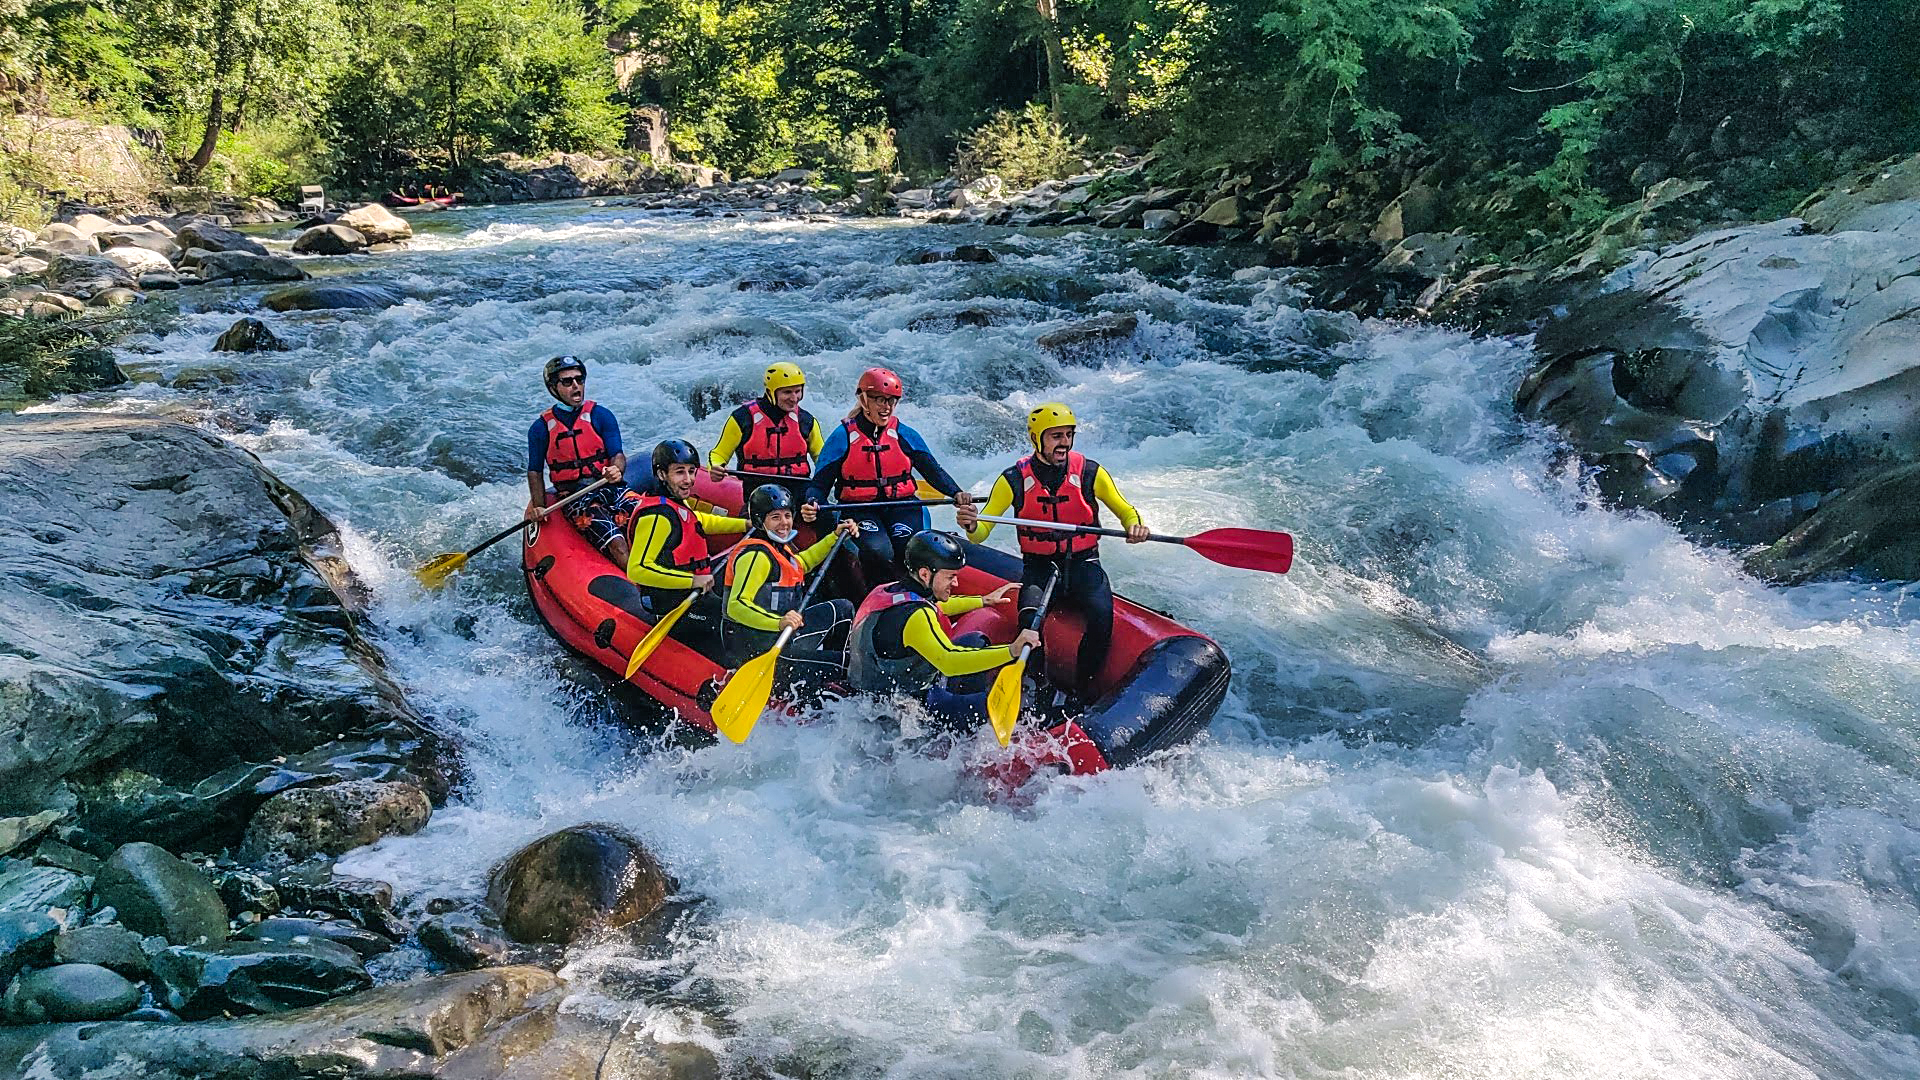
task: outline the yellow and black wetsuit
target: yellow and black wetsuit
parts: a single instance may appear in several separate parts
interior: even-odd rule
[[[917,695],[932,687],[938,678],[971,675],[989,671],[1013,661],[1009,646],[956,644],[949,618],[982,607],[983,599],[977,596],[956,596],[938,605],[905,583],[898,583],[873,589],[856,614],[848,648],[849,675],[856,690]]]

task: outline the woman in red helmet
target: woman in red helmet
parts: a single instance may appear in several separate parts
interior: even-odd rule
[[[905,387],[897,373],[877,366],[864,372],[857,383],[857,408],[829,433],[817,458],[802,518],[813,522],[820,502],[863,503],[905,500],[917,497],[916,473],[941,494],[955,498],[957,505],[971,505],[971,497],[936,460],[921,435],[893,415]],[[931,525],[924,507],[907,506],[843,512],[843,516],[859,524],[858,560],[848,560],[857,576],[852,596],[864,596],[871,586],[897,578],[900,556],[910,538]]]

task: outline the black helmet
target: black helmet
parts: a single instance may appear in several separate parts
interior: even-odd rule
[[[577,370],[584,376],[586,372],[586,364],[573,355],[555,356],[547,361],[543,370],[544,383],[550,393],[554,391],[558,376],[566,370]]]
[[[960,540],[950,533],[934,530],[922,530],[914,535],[905,547],[903,565],[909,577],[921,569],[936,570],[959,570],[967,565],[965,550]]]
[[[764,484],[755,489],[748,500],[748,516],[752,528],[763,528],[766,516],[776,510],[797,510],[798,501],[790,489],[780,484]]]
[[[668,466],[675,464],[686,464],[698,466],[700,462],[698,452],[691,443],[683,439],[674,438],[663,441],[656,445],[652,453],[652,469],[657,475]]]

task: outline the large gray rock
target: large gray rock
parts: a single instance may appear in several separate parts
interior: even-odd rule
[[[454,1054],[485,1045],[506,1023],[559,985],[557,977],[537,967],[517,966],[415,980],[291,1012],[180,1024],[45,1025],[0,1030],[0,1075],[90,1076],[123,1080],[289,1080],[319,1076],[361,1080],[395,1080],[442,1075],[441,1066]],[[473,1077],[502,1075],[497,1071],[468,1073]],[[524,1073],[528,1077],[559,1074]]]
[[[66,812],[61,810],[48,810],[43,812],[27,816],[0,818],[0,855],[6,854],[37,838],[66,816]]]
[[[51,866],[38,866],[18,860],[0,860],[0,913],[12,912],[42,914],[51,911],[69,911],[84,904],[90,884],[83,876]]]
[[[0,985],[7,984],[22,968],[47,964],[52,955],[61,925],[44,912],[10,911],[0,913]]]
[[[20,226],[0,222],[0,257],[14,256],[35,243],[35,235],[32,231]]]
[[[198,248],[213,252],[242,252],[259,256],[266,256],[270,253],[260,242],[242,234],[208,221],[196,220],[180,226],[175,232],[176,241],[184,249]]]
[[[1608,281],[1609,291],[1574,306],[1537,335],[1538,362],[1515,397],[1525,415],[1555,423],[1599,472],[1601,490],[1618,503],[1656,508],[1694,523],[1752,522],[1757,509],[1777,504],[1810,507],[1830,493],[1862,486],[1920,459],[1920,412],[1912,401],[1920,370],[1920,278],[1911,271],[1920,243],[1920,157],[1806,208],[1806,217],[1711,231],[1634,261]],[[1831,570],[1877,563],[1887,532],[1861,519],[1854,529],[1841,520],[1855,503],[1829,503],[1818,562]],[[1794,577],[1809,572],[1807,562],[1797,559],[1756,564]],[[1773,536],[1744,536],[1747,542],[1772,540],[1799,518],[1779,516]]]
[[[378,203],[372,203],[348,211],[340,216],[334,224],[345,227],[363,236],[369,244],[391,243],[409,239],[413,234],[411,224]]]
[[[269,283],[307,280],[310,275],[291,260],[283,257],[239,251],[213,252],[191,248],[182,258],[181,265],[197,268],[203,281],[212,284]]]
[[[174,268],[168,257],[160,252],[137,246],[122,245],[108,248],[102,257],[118,266],[137,279],[139,275],[147,273],[169,273]]]
[[[405,295],[390,286],[374,284],[326,284],[317,283],[287,287],[268,294],[260,300],[263,307],[275,311],[354,309],[379,309],[404,303]]]
[[[1039,336],[1035,341],[1041,348],[1058,353],[1071,353],[1104,343],[1129,338],[1138,330],[1138,317],[1129,313],[1110,313],[1077,322]]]
[[[670,888],[663,868],[640,841],[613,826],[590,824],[571,827],[533,842],[505,860],[491,875],[487,900],[512,938],[525,943],[569,943],[590,932],[627,925],[652,913],[663,904]]]
[[[288,347],[261,320],[248,317],[239,320],[222,333],[213,346],[214,351],[221,352],[285,351]]]
[[[95,239],[106,253],[117,247],[135,247],[154,252],[170,261],[181,255],[182,249],[169,233],[161,232],[151,226],[116,226],[96,234]]]
[[[53,253],[72,255],[87,255],[95,253],[98,249],[92,237],[68,224],[62,223],[53,223],[44,227],[34,238],[34,246],[43,248]]]
[[[369,242],[366,236],[354,229],[340,224],[324,224],[305,229],[291,246],[293,251],[304,254],[329,255],[345,255],[359,253],[367,248]]]
[[[140,988],[118,973],[94,964],[68,963],[27,973],[17,977],[7,989],[3,1007],[9,1019],[17,1023],[69,1022],[112,1019],[137,1006],[141,999]]]
[[[107,860],[94,884],[98,903],[115,908],[125,926],[146,935],[157,935],[179,945],[205,940],[216,943],[226,940],[228,929],[226,909],[210,879],[198,868],[149,843],[137,842],[122,846]]]
[[[125,288],[135,286],[135,276],[114,260],[104,256],[72,255],[61,254],[52,261],[46,274],[46,280],[67,294],[88,297],[111,288]]]
[[[419,943],[437,959],[456,970],[467,970],[506,962],[512,951],[512,944],[496,921],[468,911],[454,911],[432,917],[425,921],[418,930]]]
[[[390,835],[409,835],[422,829],[432,813],[428,796],[414,784],[398,781],[354,780],[325,786],[297,788],[276,794],[256,811],[241,849],[241,857],[252,862],[275,857],[294,863],[315,855],[338,855]]]
[[[235,937],[248,941],[293,942],[304,940],[322,940],[347,947],[363,958],[369,958],[394,949],[393,939],[344,921],[325,919],[293,918],[268,918],[247,926]]]
[[[153,958],[154,977],[164,988],[164,1003],[185,1018],[196,1019],[225,1013],[267,1013],[313,1005],[335,997],[369,988],[371,981],[358,954],[345,945],[313,938],[287,941],[235,941],[215,946],[175,945]]]
[[[353,632],[345,595],[356,596],[330,522],[245,454],[183,423],[153,418],[68,413],[0,417],[0,812],[37,811],[63,778],[84,770],[95,776],[112,760],[170,784],[192,786],[214,770],[308,750],[347,730],[415,723],[370,648]],[[257,793],[231,823],[233,837],[267,792]],[[82,824],[93,800],[82,797]]]
[[[104,923],[78,927],[61,933],[54,943],[54,957],[59,963],[96,965],[107,968],[129,978],[142,978],[150,972],[150,962],[139,935],[123,926],[111,923]]]

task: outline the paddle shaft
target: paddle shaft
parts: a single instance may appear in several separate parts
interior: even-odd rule
[[[825,580],[826,572],[845,542],[845,537],[841,535],[815,572],[815,578],[803,594],[799,604],[794,610],[803,612],[810,603],[821,584]],[[783,628],[769,651],[779,653],[798,628],[788,626]]]
[[[950,496],[936,499],[925,498],[863,502],[850,502],[819,504],[814,508],[821,511],[855,511],[871,508],[894,508],[899,507],[952,505],[956,500]]]
[[[1061,575],[1060,569],[1056,567],[1049,576],[1048,582],[1042,593],[1035,612],[1033,628],[1037,634],[1044,621],[1045,615],[1055,588]],[[1021,653],[1016,658],[1015,663],[1023,665],[1033,646],[1023,646]]]
[[[1125,530],[1083,525],[1076,525],[1029,519],[981,514],[978,520],[1008,525],[1056,531],[1124,538],[1130,534]],[[1185,545],[1190,538],[1186,537],[1149,533],[1146,539],[1161,542]]]
[[[537,518],[532,520],[525,520],[500,532],[464,553],[467,558],[520,531],[542,519]],[[600,488],[615,482],[617,478],[607,478],[603,477],[547,508],[548,514],[561,509]]]

